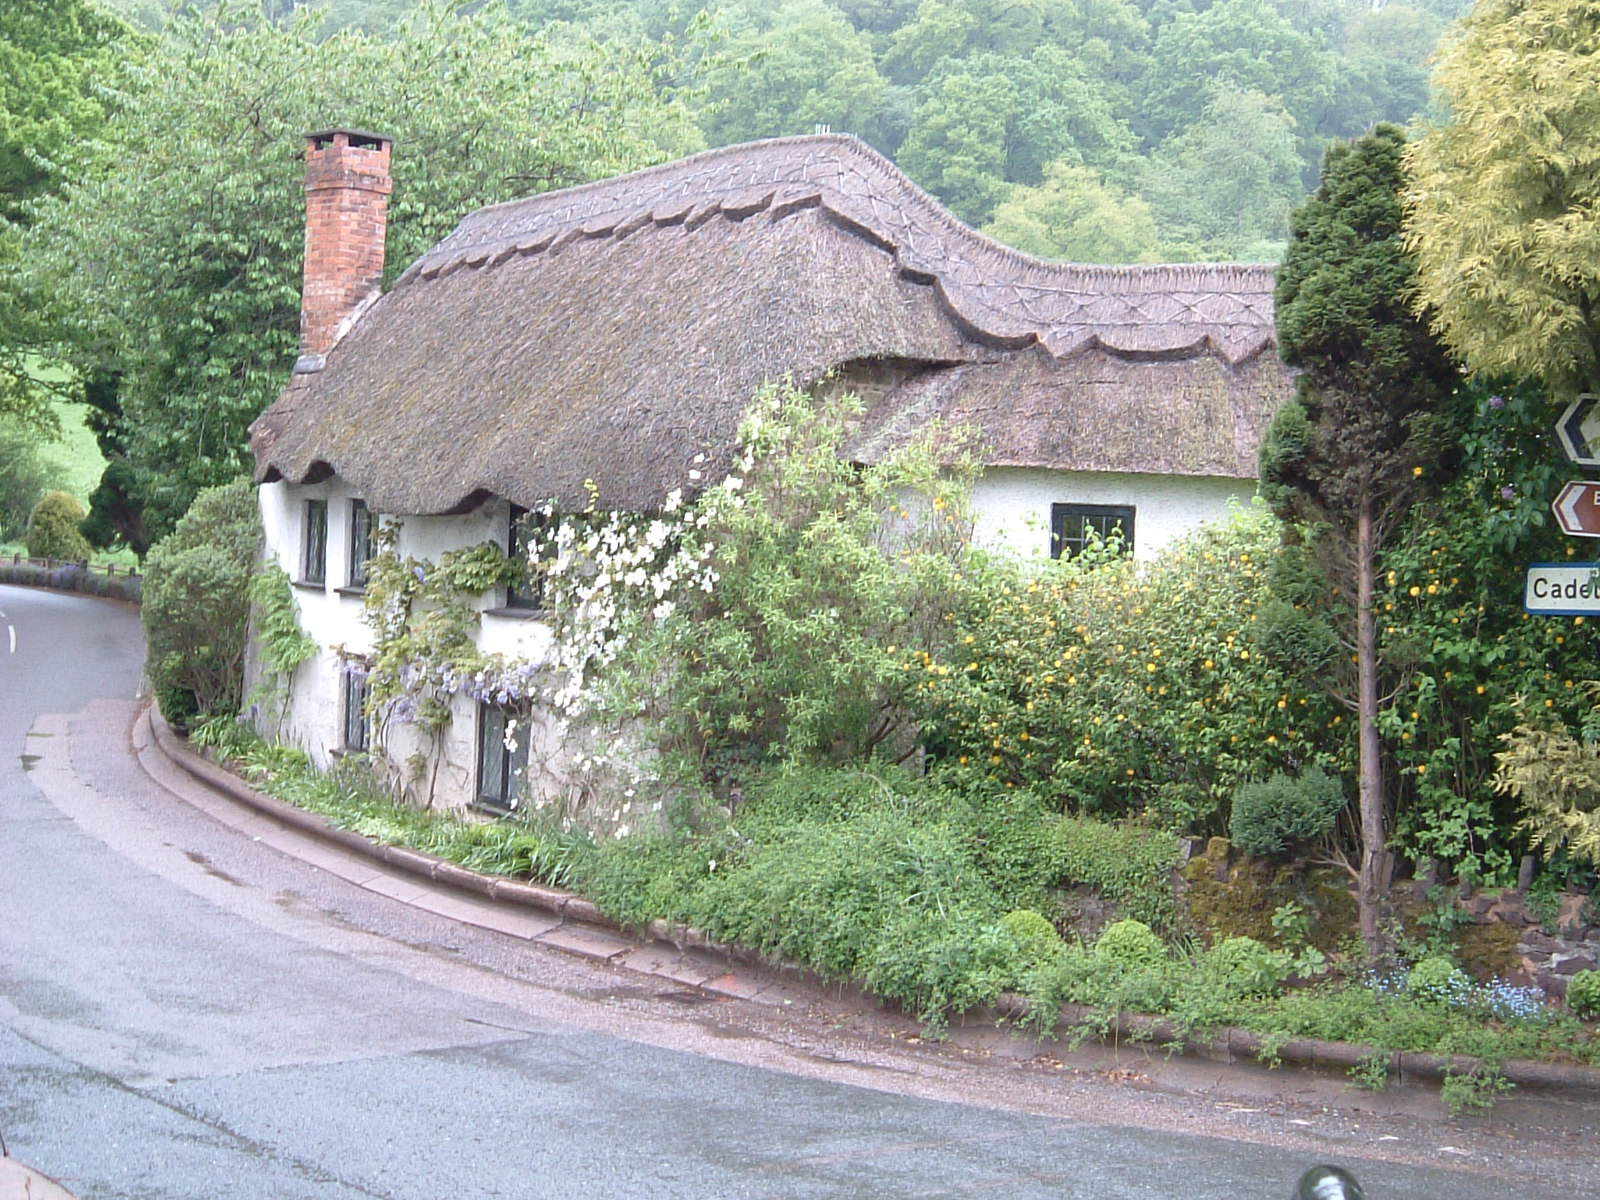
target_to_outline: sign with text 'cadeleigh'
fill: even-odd
[[[1525,609],[1530,613],[1540,615],[1600,615],[1600,563],[1537,563],[1528,567],[1525,586]]]

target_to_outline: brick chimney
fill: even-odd
[[[305,152],[307,208],[300,347],[295,373],[321,371],[326,355],[367,306],[380,295],[384,259],[388,197],[394,187],[389,174],[392,138],[346,129],[334,129],[307,135]]]

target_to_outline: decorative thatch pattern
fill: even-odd
[[[260,478],[305,481],[335,471],[384,512],[445,512],[469,506],[488,493],[531,505],[549,497],[580,504],[592,478],[607,506],[650,508],[697,469],[714,478],[750,394],[766,380],[786,375],[808,384],[833,369],[887,361],[910,364],[876,404],[860,446],[870,455],[934,416],[982,425],[997,463],[1250,478],[1263,425],[1288,388],[1272,347],[1271,268],[1251,266],[1102,267],[1041,263],[968,230],[876,153],[849,136],[823,135],[724,148],[640,173],[481,210],[409,269],[330,354],[323,372],[300,376],[252,430]]]

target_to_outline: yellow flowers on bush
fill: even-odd
[[[1332,702],[1260,651],[1256,616],[1268,599],[1267,568],[1276,553],[1278,526],[1263,512],[1245,511],[1224,525],[1191,536],[1148,565],[1102,553],[1049,564],[991,564],[1000,579],[957,616],[967,669],[920,694],[924,734],[934,752],[986,761],[994,777],[1051,797],[1066,811],[1147,818],[1171,828],[1223,828],[1229,795],[1240,782],[1332,755],[1298,731],[1331,728]],[[1059,681],[1055,672],[1069,662],[1074,670]]]

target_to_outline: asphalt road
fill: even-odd
[[[1354,1167],[1374,1200],[1491,1200],[1600,1194],[1591,1141],[1476,1124],[1375,1117],[1277,1097],[1258,1106],[1140,1091],[1136,1071],[1095,1074],[917,1044],[899,1020],[718,1002],[449,921],[359,890],[200,815],[146,778],[126,748],[141,645],[135,612],[112,602],[0,586],[0,1131],[11,1154],[59,1179],[81,1197],[729,1197],[1286,1198],[1304,1166],[1329,1159]]]

